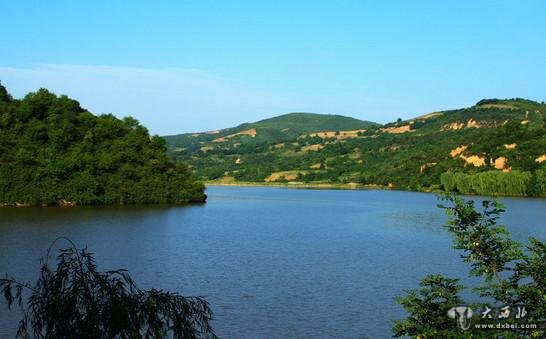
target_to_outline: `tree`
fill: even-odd
[[[212,312],[207,301],[201,297],[186,297],[178,294],[155,289],[142,290],[137,287],[126,270],[98,272],[92,254],[85,249],[79,249],[67,238],[59,238],[53,243],[41,262],[40,276],[34,284],[20,282],[8,276],[0,280],[0,287],[9,308],[18,305],[23,313],[17,333],[18,338],[38,337],[45,338],[160,338],[168,337],[181,338],[217,338],[210,324]],[[51,247],[60,239],[69,240],[71,247],[59,250],[56,270],[52,270],[49,264]],[[29,292],[31,296],[24,296],[24,292]]]
[[[421,288],[407,291],[408,296],[396,298],[397,302],[403,306],[410,315],[407,319],[396,322],[393,331],[395,336],[409,335],[414,336],[421,336],[433,338],[445,338],[457,330],[457,325],[450,318],[446,316],[449,310],[453,307],[459,306],[463,301],[459,294],[464,288],[458,284],[458,280],[446,278],[440,275],[427,275],[420,283]]]
[[[533,324],[542,324],[546,316],[546,243],[531,237],[525,251],[519,242],[512,240],[505,227],[497,224],[498,219],[504,211],[504,207],[498,202],[482,201],[482,212],[476,211],[474,201],[465,201],[457,197],[444,197],[452,206],[439,205],[453,218],[446,224],[446,228],[453,238],[454,248],[462,251],[461,258],[471,266],[470,275],[482,278],[481,285],[473,289],[484,301],[467,305],[474,309],[486,307],[491,309],[503,306],[521,306],[526,308],[527,312],[525,319],[504,319],[508,323],[512,323],[516,320]],[[407,319],[396,321],[392,331],[398,336],[406,335],[432,337],[486,337],[490,334],[471,327],[466,330],[445,323],[447,317],[446,310],[465,304],[458,294],[464,287],[456,285],[457,280],[436,275],[427,277],[421,282],[422,290],[409,290],[405,296],[397,298],[398,303],[402,305],[409,314]],[[520,328],[504,330],[495,333],[505,338],[520,337],[545,337],[546,331],[542,328]],[[480,318],[480,322],[493,323],[494,319]]]
[[[12,98],[10,94],[8,93],[7,89],[3,86],[1,82],[0,83],[0,102],[3,101],[8,102],[12,100]]]

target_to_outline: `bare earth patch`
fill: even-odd
[[[282,171],[278,172],[274,172],[263,181],[270,182],[274,182],[279,180],[283,178],[287,181],[293,181],[297,179],[298,178],[298,174],[304,174],[307,172],[301,171]]]
[[[193,137],[197,137],[202,135],[206,135],[217,134],[221,132],[221,130],[211,130],[213,131],[208,131],[200,133],[194,133],[190,135]]]
[[[485,165],[485,158],[477,155],[472,155],[467,157],[463,155],[460,155],[460,159],[461,157],[465,161],[467,165],[472,165],[476,167],[480,167]]]
[[[335,131],[331,131],[317,132],[309,134],[308,136],[313,137],[317,136],[324,139],[327,138],[335,138],[338,140],[353,138],[359,137],[359,134],[366,132],[366,130],[364,129],[358,129],[360,130],[355,130]]]
[[[255,137],[257,133],[256,134],[256,129],[251,129],[247,130],[232,134],[227,136],[214,139],[213,142],[225,142],[227,139],[232,138],[239,135],[247,135],[253,137]]]
[[[473,119],[469,119],[466,124],[462,122],[454,122],[449,124],[445,124],[441,129],[441,131],[452,130],[457,130],[465,128],[463,127],[470,128],[482,128],[483,126],[477,121]]]
[[[450,130],[458,130],[464,128],[464,123],[460,122],[455,122],[453,123],[447,124],[442,127],[441,131]]]
[[[407,125],[406,125],[395,127],[382,128],[380,131],[393,134],[397,134],[401,133],[412,132],[416,130],[411,130],[411,126],[409,124]]]
[[[478,167],[484,166],[485,164],[485,157],[480,156],[476,155],[466,156],[462,154],[467,148],[469,146],[465,145],[461,145],[450,152],[451,157],[455,157],[459,156],[461,159],[465,160],[466,164],[464,165],[472,165]]]
[[[473,119],[469,119],[467,122],[466,127],[469,128],[480,128],[482,127],[477,121]]]
[[[438,116],[443,115],[443,113],[441,112],[434,112],[419,116],[412,120],[424,120],[432,118]]]
[[[545,154],[543,155],[542,155],[536,158],[535,160],[536,162],[541,163],[545,161],[546,161],[546,154]]]
[[[513,144],[504,144],[505,149],[514,149],[518,146],[517,145],[516,143],[511,143]]]
[[[256,129],[250,129],[248,130],[247,130],[233,134],[227,137],[233,137],[237,135],[248,135],[254,137],[257,135]]]
[[[466,145],[462,145],[454,149],[450,152],[451,157],[455,157],[461,154],[466,150],[468,146]]]
[[[302,147],[302,151],[317,151],[325,147],[323,146],[325,145],[317,144],[312,144],[314,145],[310,145]]]
[[[494,167],[497,169],[504,170],[507,166],[507,158],[502,156],[494,160]]]

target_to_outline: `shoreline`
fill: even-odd
[[[365,185],[354,183],[343,184],[323,183],[318,183],[312,184],[308,183],[296,182],[279,183],[243,182],[226,183],[210,181],[211,182],[204,182],[205,186],[222,186],[245,187],[279,187],[284,188],[307,189],[327,189],[350,190],[397,190],[390,187],[379,185]],[[430,191],[421,191],[424,192],[432,192]]]
[[[377,190],[396,191],[409,192],[456,195],[461,196],[497,198],[514,198],[537,199],[546,199],[546,197],[540,196],[528,196],[514,195],[494,194],[490,195],[468,194],[463,194],[438,190],[434,190],[429,188],[421,190],[410,190],[380,185],[365,185],[354,183],[343,184],[321,183],[312,184],[300,182],[272,183],[264,182],[238,182],[226,183],[210,181],[208,182],[203,182],[206,187],[212,186],[225,187],[270,187],[294,189],[341,190]]]

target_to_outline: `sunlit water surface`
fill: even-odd
[[[208,187],[206,204],[183,207],[163,206],[90,207],[70,209],[50,208],[0,209],[0,274],[8,273],[23,280],[35,279],[39,266],[39,259],[56,237],[67,236],[79,246],[87,246],[94,253],[100,269],[127,268],[141,287],[153,287],[206,297],[215,312],[214,326],[220,336],[226,338],[382,338],[391,336],[392,320],[404,318],[405,312],[393,299],[405,289],[418,286],[419,279],[430,272],[466,279],[468,267],[459,260],[459,254],[451,248],[451,239],[442,226],[446,219],[435,196],[430,194],[390,191],[303,190],[270,188]],[[546,240],[546,200],[503,198],[508,210],[502,220],[517,240],[525,240],[530,235]],[[8,312],[2,300],[0,304],[0,337],[14,337],[17,317]]]

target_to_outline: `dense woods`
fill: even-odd
[[[140,125],[135,119],[128,117],[120,120],[111,114],[96,116],[82,108],[78,102],[65,96],[57,96],[45,89],[30,93],[20,100],[13,99],[0,83],[0,204],[7,205],[21,204],[26,205],[67,205],[201,202],[205,200],[204,187],[183,164],[173,162],[167,155],[165,140],[157,136],[150,136],[146,128]]]

